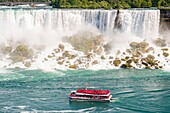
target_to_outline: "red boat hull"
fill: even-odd
[[[110,102],[112,97],[112,95],[111,95],[109,90],[96,90],[82,89],[78,89],[80,90],[72,91],[69,97],[69,100],[72,101],[86,101],[101,102]]]
[[[69,100],[72,101],[85,101],[98,102],[110,102],[112,97],[112,95],[111,95],[107,98],[102,98],[104,99],[98,98],[91,98],[85,97],[73,96],[69,96]]]

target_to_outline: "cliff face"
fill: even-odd
[[[163,31],[169,29],[170,31],[170,9],[161,9],[160,12],[160,31]]]

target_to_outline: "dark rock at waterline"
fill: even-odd
[[[124,64],[123,64],[119,67],[124,68],[130,68],[134,67],[130,64],[126,63]]]
[[[75,63],[74,65],[70,65],[69,68],[73,69],[77,69],[78,67]]]
[[[121,68],[127,68],[128,67],[127,64],[123,64],[122,63]]]
[[[59,66],[60,65],[63,65],[64,61],[58,61]]]
[[[148,63],[147,63],[143,61],[142,60],[142,64],[146,66],[148,66]]]

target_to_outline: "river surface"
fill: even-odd
[[[148,113],[157,112],[170,112],[170,73],[159,70],[137,70],[133,69],[105,70],[94,71],[88,70],[69,70],[65,71],[57,70],[53,72],[47,72],[39,70],[18,70],[14,69],[4,70],[0,69],[0,112],[12,113],[25,112],[29,112],[33,113],[40,112],[38,113],[55,112],[108,112],[115,113],[122,112],[127,112],[131,113],[140,112],[150,112]],[[113,96],[113,101],[109,103],[93,102],[69,102],[68,96],[71,91],[84,87],[87,82],[88,86],[97,89],[105,89],[110,90]]]

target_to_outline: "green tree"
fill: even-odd
[[[152,0],[148,0],[148,7],[152,7]]]
[[[99,2],[99,5],[102,7],[100,8],[109,9],[111,8],[111,6],[108,2],[104,1],[100,1],[102,2]]]
[[[55,8],[59,8],[60,6],[60,0],[52,0],[52,6]]]
[[[122,5],[124,9],[131,8],[131,6],[127,3],[124,1],[122,1],[121,4]]]
[[[160,8],[161,8],[161,6],[163,2],[163,0],[159,0],[157,3],[157,7]]]
[[[148,8],[148,3],[145,1],[143,1],[141,5],[142,8]]]

